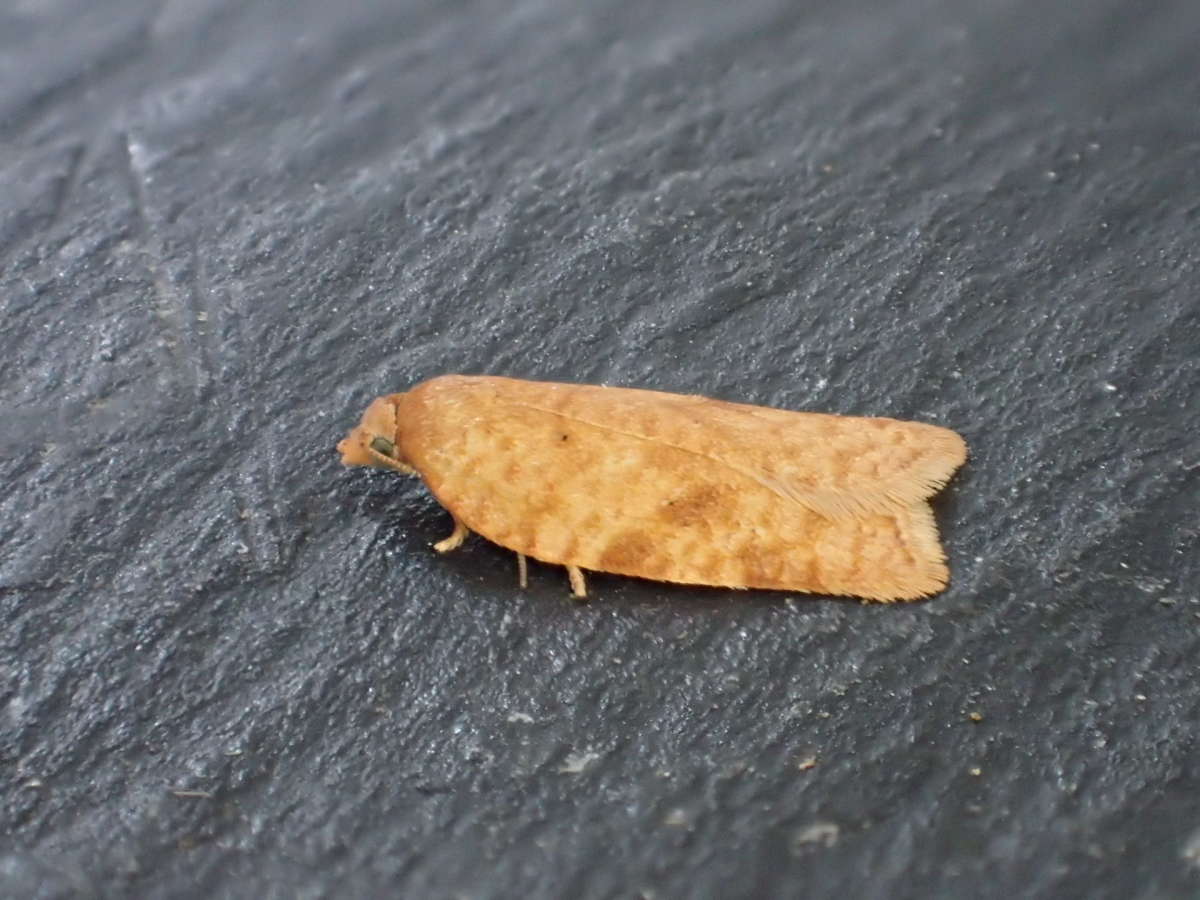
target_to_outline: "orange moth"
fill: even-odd
[[[885,602],[914,599],[941,591],[949,575],[928,501],[966,459],[966,444],[956,432],[930,424],[788,411],[654,391],[528,381],[488,376],[445,375],[372,401],[360,422],[338,446],[344,464],[375,466],[418,475],[454,519],[453,533],[433,546],[441,553],[459,547],[471,531],[517,553],[522,587],[526,556],[566,567],[574,596],[586,596],[584,569],[685,584],[785,590],[850,596]]]

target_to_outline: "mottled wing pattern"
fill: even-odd
[[[955,432],[935,426],[884,418],[851,417],[780,410],[689,396],[637,390],[617,390],[584,386],[564,403],[563,411],[585,420],[618,423],[627,431],[684,446],[747,473],[778,493],[825,515],[885,511],[928,498],[939,490],[966,458],[966,445]]]

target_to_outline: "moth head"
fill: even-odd
[[[342,455],[342,463],[347,466],[372,466],[391,469],[414,475],[415,471],[404,457],[398,443],[397,417],[395,395],[376,398],[367,408],[360,423],[337,445],[337,449]]]

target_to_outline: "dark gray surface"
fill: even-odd
[[[1189,897],[1200,891],[1200,563],[1198,559],[1200,332],[1200,5],[1177,2],[642,3],[118,2],[26,0],[0,11],[0,891],[2,896],[407,897]],[[428,551],[449,521],[414,481],[339,468],[332,447],[371,397],[449,370],[669,388],[779,406],[922,418],[962,430],[974,457],[937,506],[955,578],[944,596],[907,607],[682,588],[595,575],[590,606],[569,604],[563,572],[536,565],[519,592],[511,555],[478,539],[445,559]]]

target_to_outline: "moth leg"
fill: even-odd
[[[454,516],[454,531],[446,538],[433,544],[433,549],[439,553],[446,553],[459,547],[470,533],[469,530],[461,520]]]
[[[523,589],[527,588],[527,564],[525,555],[518,551],[517,556],[518,573],[519,587]]]
[[[578,566],[567,565],[566,567],[569,577],[573,597],[582,599],[587,597],[585,578],[582,571]]]

